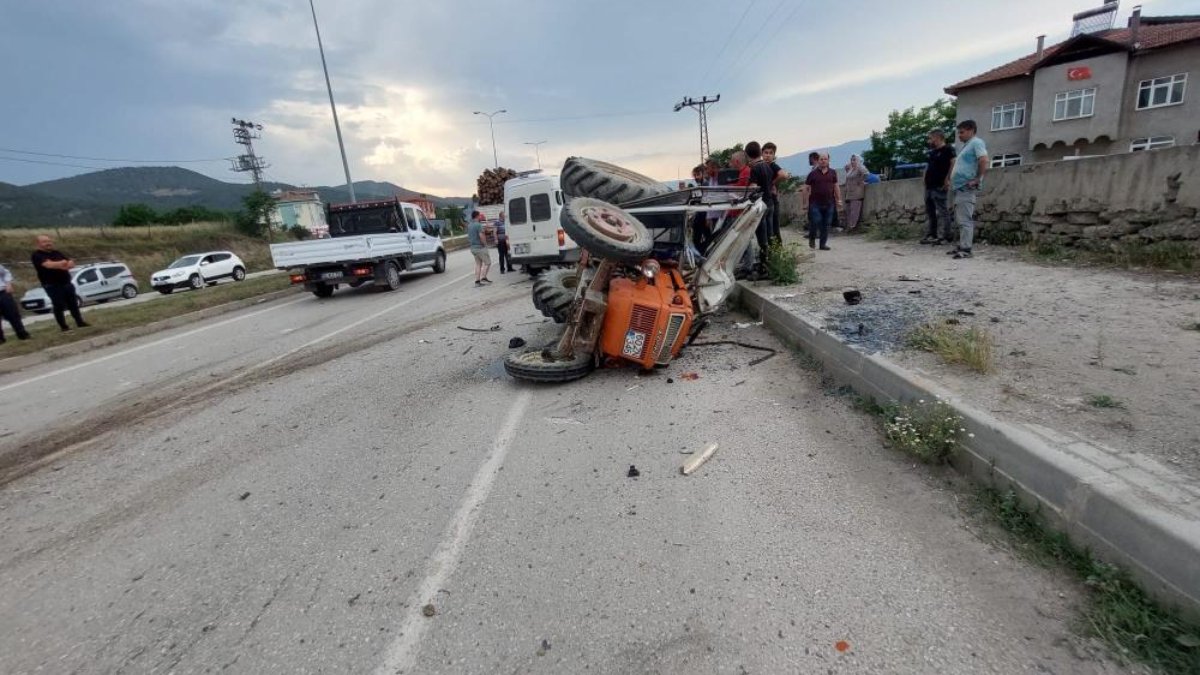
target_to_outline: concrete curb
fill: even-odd
[[[820,320],[785,309],[757,290],[741,282],[736,297],[740,304],[763,321],[764,327],[818,360],[835,380],[878,402],[908,402],[938,398],[950,403],[965,420],[964,427],[975,436],[964,441],[953,462],[956,469],[982,483],[1013,489],[1027,504],[1038,505],[1053,526],[1067,533],[1075,542],[1091,549],[1101,559],[1126,567],[1147,593],[1193,617],[1200,614],[1200,489],[1179,474],[1146,457],[1099,446],[1074,436],[1035,425],[1005,422],[971,406],[954,393],[875,354],[864,354],[822,329]]]
[[[52,347],[33,353],[0,360],[0,375],[19,371],[29,367],[84,353],[91,350],[125,342],[154,333],[193,323],[248,307],[268,302],[298,293],[299,288],[293,287],[202,309],[147,324],[110,333],[56,347]]]

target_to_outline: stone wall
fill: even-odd
[[[1013,243],[1032,240],[1093,249],[1116,249],[1125,245],[1140,245],[1171,241],[1180,242],[1200,257],[1200,145],[990,170],[976,209],[980,239],[997,243]],[[920,179],[869,184],[864,209],[865,224],[921,224],[925,223],[923,183]]]

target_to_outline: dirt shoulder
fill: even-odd
[[[972,260],[955,261],[938,249],[907,242],[871,242],[858,237],[839,237],[831,242],[832,249],[801,264],[802,283],[768,291],[782,305],[820,317],[830,331],[865,350],[884,352],[894,361],[947,386],[981,408],[1002,417],[1072,432],[1118,451],[1142,452],[1200,478],[1200,329],[1200,279],[1170,273],[1045,266],[1027,262],[1010,249],[980,247]],[[923,322],[949,320],[987,330],[995,340],[995,372],[985,376],[941,362],[937,356],[907,348],[906,336]],[[847,306],[841,293],[850,287],[862,291],[863,304]],[[1106,397],[1116,407],[1096,407],[1093,397]],[[788,241],[801,241],[797,232],[788,231]]]

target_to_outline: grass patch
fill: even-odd
[[[1149,598],[1122,569],[1095,559],[1090,552],[1074,545],[1065,534],[1048,528],[1039,513],[1024,507],[1012,490],[1002,491],[989,487],[980,491],[977,502],[1010,536],[1018,552],[1044,565],[1060,565],[1069,570],[1085,585],[1088,603],[1083,612],[1083,627],[1086,632],[1103,640],[1120,657],[1146,664],[1164,673],[1200,673],[1200,625],[1186,621]]]
[[[935,400],[931,405],[922,400],[916,405],[893,405],[880,408],[886,439],[891,446],[928,464],[943,464],[949,461],[955,450],[958,438],[967,432],[962,426],[963,420],[952,407],[940,400]]]
[[[1049,263],[1094,265],[1126,269],[1135,268],[1145,268],[1188,273],[1200,269],[1197,253],[1186,243],[1174,241],[1163,241],[1146,244],[1117,243],[1108,248],[1088,249],[1068,247],[1051,240],[1033,240],[1026,245],[1026,253],[1032,258]]]
[[[908,343],[911,347],[936,354],[948,363],[963,365],[978,373],[987,374],[993,371],[993,341],[989,332],[976,327],[964,328],[958,325],[929,323],[919,327],[909,334]]]
[[[922,226],[909,223],[886,222],[874,224],[866,230],[864,235],[867,240],[876,241],[905,241],[918,239],[921,235]]]
[[[284,289],[291,285],[286,274],[279,274],[252,279],[237,283],[223,283],[217,286],[193,291],[178,291],[170,296],[156,300],[98,311],[94,308],[83,308],[83,316],[92,327],[62,332],[53,320],[35,322],[27,326],[33,339],[21,341],[10,338],[0,349],[0,359],[36,352],[46,348],[63,345],[185,314],[191,312]]]
[[[978,238],[982,241],[995,245],[1010,246],[1025,246],[1029,244],[1031,240],[1031,235],[1028,231],[1019,229],[1013,230],[990,230],[984,229],[980,234]]]
[[[30,262],[34,237],[39,234],[48,234],[55,238],[57,248],[73,256],[78,264],[110,260],[122,262],[130,266],[143,291],[150,291],[149,278],[152,273],[165,267],[184,254],[214,250],[228,250],[234,252],[246,263],[248,273],[272,268],[268,244],[265,240],[240,234],[230,223],[198,223],[189,225],[171,226],[81,228],[0,229],[0,261],[14,274],[17,298],[30,287],[37,285],[36,276]]]
[[[1089,405],[1096,408],[1115,409],[1122,409],[1126,406],[1120,401],[1107,394],[1090,394],[1085,398],[1085,402]]]
[[[800,275],[797,269],[799,258],[796,244],[786,244],[776,239],[769,244],[766,259],[766,272],[773,284],[783,286],[797,284],[800,280]]]

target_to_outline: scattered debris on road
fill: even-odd
[[[715,453],[718,448],[718,443],[711,443],[705,448],[701,454],[690,459],[681,466],[681,473],[686,476],[691,474],[707,461]]]
[[[551,649],[551,645],[549,641],[545,639],[543,639],[536,653],[539,656],[543,656]]]
[[[757,322],[738,322],[734,324],[736,328],[740,329],[744,329],[756,326],[763,326],[762,320]]]
[[[422,609],[423,616],[428,617],[432,617],[436,615],[437,611],[435,606],[432,603],[424,605]]]
[[[246,492],[245,492],[239,496],[239,500],[242,501],[246,500],[251,494],[252,493],[248,491]]]
[[[514,337],[509,340],[508,346],[510,349],[514,349],[519,348],[526,346],[526,342],[523,338],[519,337]]]
[[[685,380],[694,381],[700,379],[700,375],[695,372],[685,372],[680,375],[681,379]]]
[[[636,467],[636,466],[631,464],[626,474],[628,478],[635,478],[640,476],[640,472]]]
[[[850,289],[843,292],[843,298],[848,305],[859,305],[862,301],[862,292],[856,289]]]
[[[476,328],[460,326],[457,326],[457,328],[464,331],[473,332],[497,332],[501,330],[501,324],[496,324],[488,328]]]
[[[467,349],[462,352],[462,355],[466,355],[472,350],[474,345],[472,345],[467,347]]]
[[[775,349],[732,340],[718,340],[720,341],[700,342],[695,342],[689,345],[689,347],[699,347],[728,345],[737,346],[753,350],[768,352],[766,356],[761,357],[750,362],[748,366],[756,366],[768,360],[773,357],[778,353]],[[668,378],[668,384],[674,381]]]

